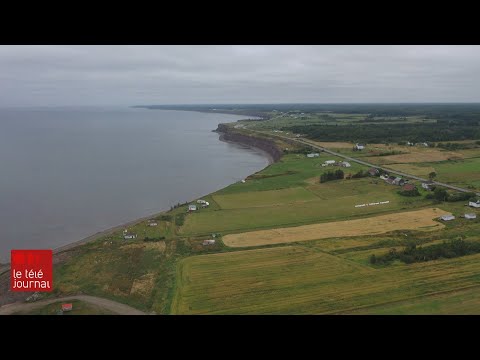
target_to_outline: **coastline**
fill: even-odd
[[[95,233],[76,241],[53,249],[53,258],[54,264],[59,262],[59,256],[63,253],[74,249],[88,243],[95,241],[104,236],[109,235],[126,227],[130,227],[154,217],[159,216],[169,211],[170,210],[162,210],[144,217],[138,218]],[[262,170],[279,160],[278,159],[278,154],[272,154],[267,150],[260,147],[237,140],[233,138],[229,139],[225,139],[225,133],[218,129],[212,131],[219,133],[219,141],[241,145],[247,148],[252,149],[267,158],[268,164],[263,168],[257,171]],[[10,270],[10,263],[0,264],[0,276],[1,276]],[[225,187],[221,187],[213,192],[218,191]],[[209,194],[198,195],[198,197],[205,196]],[[197,111],[196,109],[191,111]],[[230,186],[231,184],[226,185]]]

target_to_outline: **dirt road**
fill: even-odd
[[[101,307],[121,315],[147,315],[141,311],[124,304],[113,301],[103,298],[84,295],[74,295],[65,297],[42,300],[32,303],[13,303],[0,307],[0,315],[9,315],[21,311],[28,311],[53,303],[62,301],[79,300]]]

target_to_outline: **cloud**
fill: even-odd
[[[252,46],[193,46],[0,46],[0,106],[113,105],[211,103],[327,102],[478,102],[480,90],[480,46]]]

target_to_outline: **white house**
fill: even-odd
[[[126,233],[128,234],[124,234],[124,239],[126,240],[130,239],[134,239],[138,237],[137,236],[136,234]]]
[[[201,204],[205,204],[207,202],[204,200],[200,199],[196,201],[198,202],[197,203]]]
[[[422,188],[423,188],[427,190],[431,190],[431,187],[434,183],[431,181],[426,181],[428,182],[423,182],[422,184]]]
[[[343,161],[345,162],[341,162],[340,165],[342,167],[351,167],[351,164],[349,162]]]
[[[450,214],[451,215],[445,215],[441,216],[441,218],[440,219],[444,221],[450,221],[455,219],[455,216],[454,216]]]
[[[195,211],[197,210],[197,206],[195,205],[189,205],[188,207],[188,211]]]
[[[201,205],[203,209],[204,208],[205,208],[209,206],[209,202],[205,202],[205,203]]]
[[[319,157],[319,153],[311,153],[307,154],[307,156],[308,158]]]
[[[332,165],[336,163],[336,161],[334,160],[328,160],[323,163],[326,165]]]
[[[158,225],[158,223],[156,222],[149,222],[148,225],[149,226],[153,227]]]
[[[357,143],[355,146],[356,150],[362,150],[366,147],[364,146],[366,145]]]
[[[215,243],[215,240],[214,239],[210,239],[208,240],[204,240],[202,244],[205,246],[212,245],[216,244]]]
[[[476,200],[478,201],[469,201],[469,206],[477,208],[480,208],[480,200]]]
[[[464,215],[465,219],[476,219],[476,214],[474,213],[469,213]]]

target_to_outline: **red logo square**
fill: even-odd
[[[53,254],[52,250],[11,250],[11,285],[10,290],[16,292],[51,292],[53,289]]]

